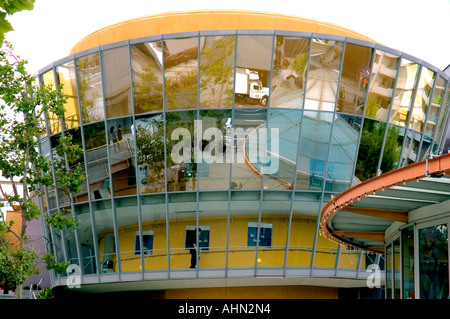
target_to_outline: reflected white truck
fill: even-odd
[[[267,87],[263,87],[261,80],[259,79],[259,75],[257,71],[255,71],[243,68],[236,68],[235,91],[236,96],[241,97],[245,99],[250,99],[254,101],[259,102],[262,106],[266,106],[268,101],[269,90]]]

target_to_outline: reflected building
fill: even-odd
[[[108,291],[140,290],[158,292],[169,298],[181,297],[189,291],[190,296],[241,297],[239,287],[246,287],[247,297],[255,297],[263,289],[269,297],[339,298],[340,287],[365,288],[369,264],[385,265],[383,254],[360,252],[330,241],[319,233],[320,210],[336,195],[379,174],[423,159],[427,153],[441,151],[445,138],[449,100],[448,76],[438,69],[409,55],[381,45],[353,31],[320,22],[274,14],[232,11],[172,13],[132,20],[97,31],[80,41],[68,56],[41,70],[38,75],[42,84],[62,85],[67,97],[65,121],[60,123],[53,114],[46,114],[47,132],[41,139],[41,152],[51,159],[60,135],[68,133],[85,152],[77,164],[86,172],[82,192],[71,197],[49,187],[41,201],[45,214],[52,215],[60,208],[70,206],[79,225],[76,229],[57,230],[46,225],[45,232],[58,262],[68,262],[79,266],[81,287],[78,291],[99,292],[109,283]],[[58,274],[51,272],[52,285],[66,291],[68,273]]]

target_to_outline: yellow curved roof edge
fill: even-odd
[[[275,13],[253,11],[231,10],[196,10],[192,11],[169,12],[140,17],[120,22],[103,28],[92,33],[81,40],[72,48],[71,53],[72,54],[103,45],[118,42],[125,40],[157,35],[164,34],[209,30],[227,30],[252,29],[283,30],[305,32],[311,32],[345,36],[376,43],[373,39],[367,37],[357,32],[331,23],[290,15]]]

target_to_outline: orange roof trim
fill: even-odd
[[[84,38],[73,47],[71,54],[72,54],[103,45],[131,39],[163,34],[208,30],[260,29],[267,29],[322,33],[349,37],[372,42],[376,41],[352,30],[329,23],[294,16],[272,13],[227,10],[219,11],[216,10],[212,11],[191,11],[166,13],[137,18],[117,23],[94,32]]]
[[[450,175],[450,154],[445,154],[426,161],[411,164],[407,166],[388,172],[365,181],[339,194],[324,206],[321,212],[320,223],[320,230],[323,235],[339,243],[359,249],[365,250],[358,246],[353,245],[349,242],[345,242],[338,238],[339,231],[331,231],[328,226],[333,216],[341,210],[345,210],[354,202],[365,197],[395,186],[403,184],[410,181],[418,180],[427,176],[427,174],[441,174]],[[389,213],[393,215],[388,218],[401,220],[404,212],[394,211],[389,212],[384,209],[382,213]],[[370,249],[370,246],[367,251],[377,252],[377,249]],[[377,214],[376,210],[372,209],[372,213]]]

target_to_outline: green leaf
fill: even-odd
[[[0,0],[0,7],[4,9],[7,13],[11,15],[17,12],[19,12],[25,10],[32,10],[34,7],[35,0]]]

